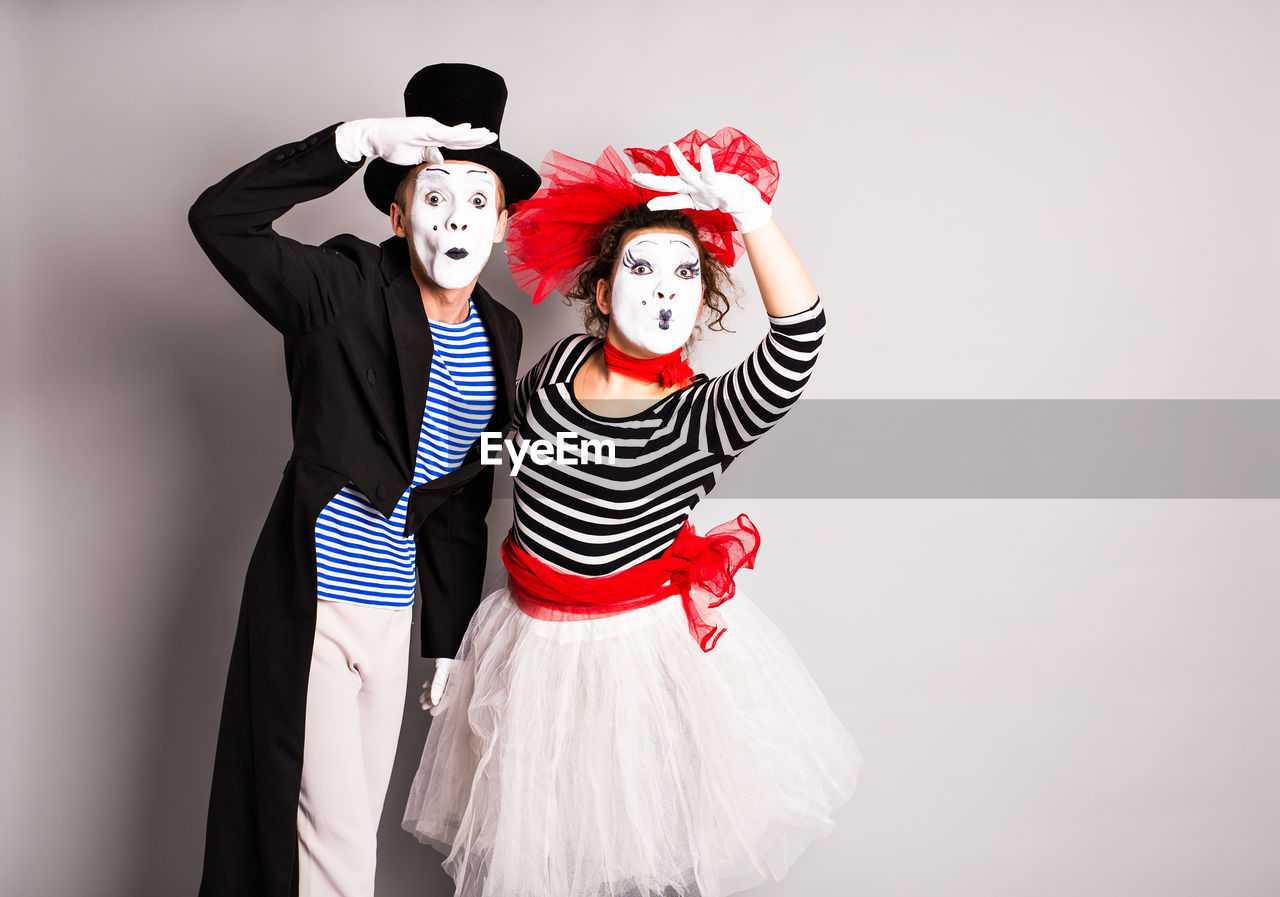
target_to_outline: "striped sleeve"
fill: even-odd
[[[825,330],[825,315],[820,297],[808,310],[787,316],[769,316],[770,330],[753,352],[735,368],[709,381],[699,397],[702,407],[695,409],[704,449],[718,455],[731,456],[740,453],[780,420],[800,396],[815,365]]]
[[[515,389],[515,407],[512,422],[508,429],[508,433],[518,431],[523,425],[531,397],[536,390],[555,379],[565,367],[567,361],[571,361],[586,343],[591,342],[591,338],[583,334],[579,334],[563,338],[555,343],[517,382]]]

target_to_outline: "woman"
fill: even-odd
[[[515,447],[535,441],[612,444],[613,459],[583,448],[565,464],[524,463],[515,479],[515,521],[502,550],[510,584],[487,597],[473,618],[428,739],[406,812],[404,828],[442,851],[461,897],[718,896],[781,876],[811,838],[830,829],[830,811],[850,797],[860,762],[854,744],[781,634],[745,596],[734,597],[733,573],[753,564],[759,537],[745,514],[698,537],[686,517],[737,455],[777,422],[799,395],[816,360],[825,320],[814,286],[769,212],[777,168],[744,134],[726,128],[709,140],[696,130],[668,152],[627,151],[644,173],[633,176],[611,149],[594,166],[553,153],[543,169],[547,185],[513,215],[509,245],[518,281],[539,301],[554,288],[583,303],[593,335],[579,334],[558,342],[520,382]],[[770,334],[741,365],[714,380],[690,370],[680,353],[704,311],[714,329],[727,309],[728,269],[738,254],[734,229],[740,232],[770,318]]]

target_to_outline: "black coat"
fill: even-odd
[[[233,288],[283,336],[292,411],[293,451],[249,564],[222,713],[214,770],[200,897],[290,897],[297,893],[296,816],[301,775],[307,688],[316,617],[315,521],[322,508],[346,483],[354,483],[388,518],[411,480],[434,347],[404,239],[394,237],[377,246],[346,234],[313,247],[276,234],[270,224],[294,205],[332,192],[358,170],[336,154],[333,126],[302,141],[275,149],[206,190],[191,208],[189,221],[200,245]],[[453,657],[481,596],[487,541],[485,517],[491,501],[494,467],[480,464],[475,445],[459,469],[412,491],[405,534],[415,533],[424,657]],[[499,399],[487,429],[504,431],[510,419],[522,332],[518,318],[478,286],[471,297],[490,341]]]

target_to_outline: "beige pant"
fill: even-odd
[[[373,897],[377,831],[394,759],[405,701],[412,609],[365,606],[318,599],[316,631],[307,696],[303,765],[297,820],[299,855],[299,897]]]

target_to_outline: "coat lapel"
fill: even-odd
[[[383,242],[382,270],[388,284],[385,296],[400,377],[404,409],[405,432],[404,437],[411,476],[422,424],[434,347],[419,288],[409,267],[407,246],[402,238],[394,237]]]
[[[514,335],[506,325],[504,318],[495,312],[496,301],[477,283],[472,295],[472,300],[485,328],[495,368],[495,378],[498,384],[499,400],[491,420],[503,426],[512,416],[514,409],[514,380],[518,361]]]
[[[434,347],[419,288],[410,270],[407,245],[402,238],[392,237],[382,243],[381,268],[388,285],[385,294],[400,375],[404,404],[405,436],[411,476],[422,424]],[[500,396],[489,424],[503,430],[514,412],[514,380],[518,362],[515,330],[496,309],[498,303],[477,283],[471,298],[486,331]]]

